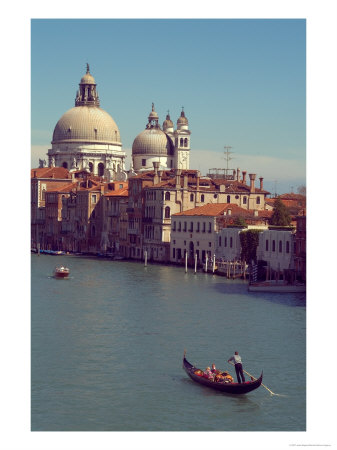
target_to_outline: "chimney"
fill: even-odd
[[[261,177],[259,178],[260,182],[260,189],[263,190],[263,177]]]
[[[161,182],[162,175],[163,171],[161,170],[159,170],[158,173],[158,182]]]
[[[247,172],[246,171],[242,171],[242,183],[245,184],[246,184],[246,176]]]
[[[255,182],[256,174],[249,174],[250,182],[250,192],[253,193],[255,192]]]
[[[258,210],[254,210],[254,217],[258,217]]]
[[[233,210],[229,209],[227,211],[227,215],[231,215],[232,211]]]
[[[200,171],[197,171],[196,174],[196,188],[197,192],[199,190],[200,176]]]
[[[159,161],[155,161],[153,162],[154,172],[154,176],[153,183],[156,184],[159,182],[158,171],[160,165]]]
[[[240,179],[240,168],[237,168],[237,180],[239,183]]]
[[[101,192],[101,195],[104,195],[104,186],[105,185],[101,184],[100,188]]]
[[[175,176],[176,174],[176,178],[175,185],[176,183],[176,188],[181,187],[181,169],[176,169]]]

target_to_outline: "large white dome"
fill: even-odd
[[[150,128],[152,129],[147,129],[141,132],[135,139],[132,146],[132,154],[134,155],[138,154],[163,156],[168,155],[173,155],[174,151],[174,147],[173,143],[167,134],[161,130],[157,128]]]
[[[76,106],[67,111],[59,120],[56,125],[54,130],[52,144],[65,143],[72,143],[81,142],[86,143],[113,144],[121,145],[119,129],[111,116],[101,108],[93,106]]]

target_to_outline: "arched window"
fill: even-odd
[[[201,202],[204,202],[204,194],[201,194]]]
[[[289,241],[287,241],[286,244],[286,253],[289,253],[290,249]]]
[[[180,147],[184,147],[183,146],[184,141],[182,137],[180,140]]]
[[[230,195],[227,195],[227,203],[230,203]]]
[[[98,166],[98,176],[102,176],[100,177],[104,176],[104,165],[103,163],[99,163]]]
[[[276,248],[275,241],[275,240],[273,240],[272,243],[272,250],[274,253]]]
[[[170,218],[170,207],[167,206],[165,209],[165,217],[166,219]]]
[[[190,194],[190,201],[193,202],[194,200],[194,194]]]
[[[188,147],[188,140],[186,137],[184,140],[184,147]]]
[[[279,241],[279,253],[282,253],[282,241]]]
[[[165,195],[165,200],[170,200],[170,192],[166,192]]]
[[[62,167],[67,169],[68,167],[68,163],[67,162],[63,162],[62,165]]]
[[[93,172],[93,163],[91,162],[89,162],[89,171],[92,172]]]

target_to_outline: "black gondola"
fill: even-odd
[[[244,394],[254,390],[258,388],[262,383],[263,375],[263,371],[259,378],[252,381],[247,381],[243,383],[233,383],[216,382],[195,374],[195,370],[199,370],[187,361],[184,354],[183,363],[183,368],[192,380],[196,381],[198,383],[216,390],[232,394]]]

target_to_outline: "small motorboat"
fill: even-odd
[[[191,379],[200,384],[213,389],[227,393],[232,394],[245,394],[254,390],[258,388],[262,383],[263,373],[261,373],[260,377],[251,381],[247,381],[242,383],[238,383],[232,382],[230,383],[213,381],[197,374],[201,372],[201,371],[188,362],[184,353],[183,364],[183,368]]]
[[[69,268],[62,266],[58,266],[60,267],[56,267],[54,271],[54,277],[57,278],[67,278],[69,276],[70,272]]]

